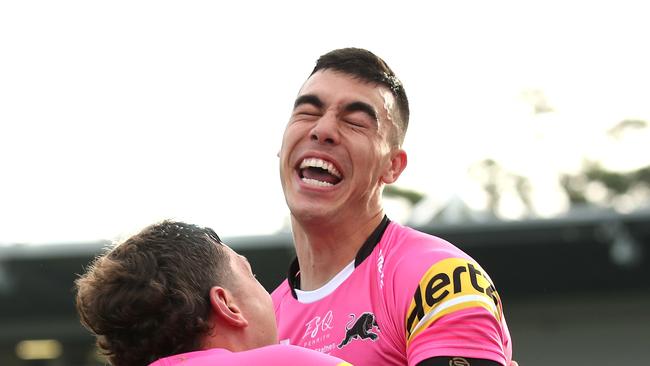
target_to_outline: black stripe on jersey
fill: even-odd
[[[296,287],[298,290],[300,287],[300,276],[299,272],[300,270],[298,260],[296,256],[290,266],[287,278],[288,284],[290,288],[293,298],[297,300],[297,295],[295,291]]]
[[[380,241],[390,221],[386,215],[384,215],[383,219],[377,227],[371,234],[359,250],[356,256],[355,261],[355,268],[358,266],[369,256]]]

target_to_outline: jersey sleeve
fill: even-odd
[[[392,286],[397,308],[393,314],[400,317],[408,365],[415,365],[424,360],[438,356],[463,357],[492,360],[504,365],[509,361],[504,344],[509,343],[509,335],[504,334],[501,300],[490,278],[480,266],[468,256],[442,240],[445,250],[430,246],[411,245],[396,262],[392,279]]]

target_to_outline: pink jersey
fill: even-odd
[[[391,222],[386,217],[358,252],[355,260],[320,289],[313,291],[301,291],[295,288],[299,281],[299,269],[297,261],[293,262],[288,281],[283,282],[272,294],[281,342],[297,345],[330,354],[357,365],[414,365],[426,359],[438,356],[448,356],[489,359],[505,365],[510,363],[512,350],[509,333],[503,313],[501,301],[487,273],[469,256],[446,241]]]
[[[175,355],[160,359],[150,364],[149,366],[204,366],[227,365],[252,365],[275,366],[300,365],[331,366],[341,366],[350,364],[332,356],[327,355],[302,348],[288,345],[273,345],[247,351],[239,352],[232,352],[225,349],[217,348],[201,351],[192,352]]]

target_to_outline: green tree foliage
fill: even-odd
[[[633,193],[638,197],[650,198],[650,165],[628,171],[615,171],[604,168],[598,161],[587,160],[583,165],[582,170],[575,174],[564,174],[560,176],[560,183],[568,196],[571,204],[600,203],[612,207],[622,197]],[[625,134],[647,128],[648,122],[636,119],[625,119],[606,132],[608,136],[616,140],[621,141]],[[596,183],[606,190],[604,200],[600,202],[593,202],[588,196],[588,188]]]
[[[406,199],[412,205],[414,205],[421,201],[424,197],[424,194],[413,190],[406,189],[393,185],[387,185],[384,189],[383,193],[385,197],[397,197]]]
[[[595,183],[599,183],[607,190],[606,203],[611,204],[616,198],[635,190],[650,189],[650,165],[639,169],[627,172],[622,172],[612,171],[604,168],[597,162],[589,161],[586,162],[582,171],[577,174],[571,175],[566,174],[561,176],[560,181],[572,204],[581,204],[589,202],[586,194],[589,184]]]
[[[499,216],[499,209],[503,194],[507,191],[513,190],[525,208],[527,216],[533,213],[532,201],[530,197],[531,189],[530,181],[525,177],[513,173],[508,171],[493,159],[488,158],[483,160],[472,168],[472,174],[476,180],[480,183],[487,196],[487,210],[495,217]]]

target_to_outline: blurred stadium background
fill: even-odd
[[[553,219],[533,219],[517,221],[484,220],[480,222],[450,223],[431,223],[417,228],[452,241],[476,258],[491,275],[501,295],[513,339],[515,358],[524,366],[559,365],[596,365],[637,364],[650,356],[650,209],[624,214],[609,210],[588,210]],[[93,366],[106,364],[95,350],[93,339],[79,324],[73,305],[73,281],[88,263],[110,243],[105,242],[35,245],[9,245],[0,247],[0,366]],[[268,236],[236,237],[225,240],[248,257],[261,282],[270,291],[282,280],[294,253],[288,232]]]

